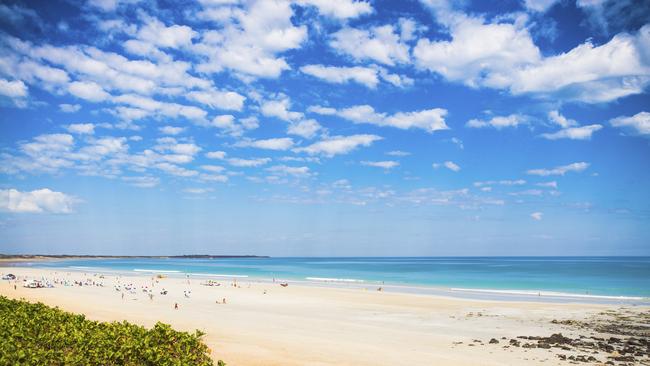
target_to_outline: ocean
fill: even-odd
[[[17,265],[24,266],[103,272],[150,273],[164,273],[170,275],[188,275],[199,278],[246,278],[264,280],[286,280],[369,286],[422,287],[472,293],[507,293],[527,295],[541,294],[613,297],[629,297],[650,298],[650,257],[343,257],[291,257],[287,258],[169,259],[83,259],[22,263]]]

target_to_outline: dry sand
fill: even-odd
[[[126,320],[149,327],[159,320],[181,330],[201,329],[206,333],[205,340],[216,359],[223,359],[229,366],[250,365],[476,365],[567,365],[556,357],[557,350],[505,347],[508,339],[521,335],[547,336],[559,332],[579,337],[581,331],[550,323],[554,319],[582,319],[605,310],[620,308],[612,305],[561,304],[470,300],[424,295],[389,293],[360,289],[328,288],[291,284],[285,288],[278,284],[260,283],[245,279],[238,280],[239,287],[233,287],[230,279],[218,279],[219,287],[202,286],[200,279],[165,278],[156,283],[150,274],[120,277],[118,282],[136,284],[138,290],[135,295],[126,293],[124,299],[114,287],[119,276],[105,274],[103,279],[91,273],[22,268],[0,268],[0,272],[19,275],[18,287],[14,290],[14,281],[0,281],[0,295],[43,302],[73,312],[86,314],[88,318],[101,321]],[[104,282],[104,287],[58,285],[49,289],[27,289],[21,287],[22,278],[51,278]],[[150,286],[154,283],[154,300],[140,290],[141,286]],[[487,344],[492,337],[500,340],[500,344]],[[170,292],[165,296],[158,294],[163,287]],[[185,298],[183,292],[191,289],[191,298]],[[224,298],[227,304],[215,304]],[[179,303],[179,310],[174,310],[174,303]],[[633,311],[649,311],[646,307]]]

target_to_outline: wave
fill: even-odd
[[[366,281],[359,279],[355,279],[335,278],[331,278],[311,277],[306,277],[305,279],[312,281],[331,282],[340,282],[361,283]]]
[[[499,294],[514,295],[537,296],[555,297],[576,298],[602,299],[611,300],[636,300],[638,301],[646,299],[644,297],[630,296],[593,295],[548,291],[520,290],[508,290],[486,289],[460,288],[451,288],[450,291],[476,293]]]
[[[226,274],[221,274],[203,273],[187,273],[190,275],[195,276],[199,276],[218,277],[239,278],[245,278],[249,277],[248,275],[244,275]]]
[[[134,272],[141,272],[160,273],[179,273],[182,271],[174,270],[168,270],[150,269],[133,269]]]

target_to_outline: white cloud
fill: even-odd
[[[466,123],[466,127],[475,128],[479,128],[492,127],[498,129],[509,127],[516,127],[526,121],[526,117],[518,114],[512,114],[507,116],[497,116],[487,120],[472,119]]]
[[[137,177],[122,177],[122,180],[133,186],[141,188],[151,188],[156,186],[160,183],[160,179],[156,177],[148,176],[139,176]]]
[[[208,7],[198,15],[220,24],[221,28],[202,33],[200,42],[193,47],[195,52],[206,57],[206,61],[196,67],[199,72],[220,72],[225,69],[229,69],[244,79],[261,77],[268,78],[276,78],[285,70],[291,69],[288,63],[279,54],[289,50],[299,48],[307,36],[307,27],[303,25],[295,27],[290,19],[295,15],[289,1],[275,0],[258,0],[244,3],[244,9],[235,6],[223,9]]]
[[[403,43],[396,29],[390,25],[374,27],[365,30],[346,27],[333,34],[329,45],[340,53],[348,55],[358,61],[363,61],[370,60],[391,66],[393,66],[398,63],[405,63],[409,62],[409,48],[407,44]]]
[[[305,115],[299,112],[290,111],[291,103],[290,99],[284,95],[280,95],[278,100],[274,100],[264,101],[261,105],[261,112],[264,116],[271,117],[275,117],[287,121],[292,121],[300,119]]]
[[[235,146],[242,147],[252,147],[262,149],[282,151],[286,150],[291,149],[294,145],[293,139],[289,138],[269,138],[271,139],[249,140],[243,140],[238,142]]]
[[[402,157],[411,155],[411,153],[403,151],[397,150],[393,150],[395,151],[390,151],[386,153],[386,155],[393,156]]]
[[[98,84],[94,82],[90,81],[77,81],[69,84],[68,91],[75,96],[92,102],[100,102],[104,101],[111,96]]]
[[[78,200],[68,195],[45,188],[43,189],[22,192],[15,189],[0,189],[0,209],[4,211],[19,213],[42,213],[46,212],[53,213],[71,213],[73,210],[73,206]]]
[[[381,126],[388,126],[402,129],[419,128],[431,133],[438,130],[444,130],[448,129],[444,119],[448,111],[441,108],[437,108],[426,110],[407,112],[399,112],[392,115],[376,112],[373,107],[366,105],[359,105],[339,110],[317,106],[312,106],[308,110],[312,112],[326,115],[330,115],[334,114],[340,117],[356,123],[362,123],[373,124]]]
[[[532,175],[544,176],[557,175],[564,175],[568,172],[581,172],[587,169],[590,164],[585,162],[576,162],[568,165],[560,166],[550,169],[532,169],[527,171],[527,174]]]
[[[21,80],[17,80],[11,81],[4,79],[0,78],[0,94],[12,98],[19,98],[26,97],[28,93],[28,88]]]
[[[631,131],[635,134],[646,136],[650,135],[650,113],[644,111],[632,116],[622,116],[612,119],[609,121],[612,126],[620,128],[627,129]]]
[[[538,12],[542,12],[543,13],[550,9],[554,4],[558,2],[558,0],[524,0],[524,5],[526,9]]]
[[[91,123],[81,123],[79,124],[72,124],[68,125],[65,127],[67,131],[71,133],[82,134],[94,134],[94,131],[95,125]]]
[[[197,107],[168,102],[163,102],[144,96],[133,94],[124,94],[112,98],[114,102],[128,105],[133,108],[125,110],[131,117],[140,118],[150,115],[167,117],[172,118],[177,118],[181,117],[192,120],[200,124],[204,124],[207,111]]]
[[[378,71],[375,69],[367,67],[339,67],[319,65],[307,65],[300,68],[303,73],[307,74],[331,83],[342,84],[352,81],[363,85],[374,90],[379,82]]]
[[[548,181],[550,182],[545,182],[537,183],[536,186],[551,188],[556,189],[558,188],[557,182],[555,181]]]
[[[530,214],[530,217],[535,220],[538,221],[542,220],[543,214],[542,212],[534,212]]]
[[[557,110],[553,110],[548,113],[548,116],[551,121],[561,127],[564,128],[574,127],[578,125],[578,124],[575,120],[569,119],[562,115]]]
[[[238,137],[243,135],[245,131],[255,129],[259,126],[257,119],[253,117],[236,120],[233,115],[220,115],[214,117],[209,125],[209,126],[216,127],[235,137]]]
[[[164,126],[159,128],[159,130],[162,134],[169,135],[177,135],[185,131],[185,127],[168,126]]]
[[[524,185],[528,182],[522,179],[517,179],[519,180],[503,180],[497,181],[493,180],[489,181],[478,181],[473,183],[474,187],[478,187],[495,185],[514,186]]]
[[[224,167],[215,165],[200,165],[201,169],[211,172],[215,173],[219,173],[224,171],[225,169]]]
[[[460,166],[459,166],[455,163],[451,161],[446,161],[441,164],[444,166],[444,167],[452,171],[457,172],[461,170]]]
[[[283,165],[277,165],[264,169],[267,171],[274,174],[283,175],[289,175],[298,177],[311,175],[309,167],[304,166],[298,167],[289,166]]]
[[[371,14],[374,11],[369,2],[365,1],[347,0],[297,0],[297,4],[304,6],[310,5],[315,6],[322,15],[343,20],[348,19],[357,18],[363,15]]]
[[[566,128],[553,133],[545,133],[541,135],[544,138],[551,140],[563,139],[582,140],[589,140],[594,132],[600,130],[604,126],[597,124],[592,125]]]
[[[192,38],[196,37],[198,33],[192,30],[189,26],[182,25],[173,25],[168,27],[158,20],[153,18],[148,18],[142,28],[138,31],[137,38],[143,41],[160,47],[169,48],[178,48],[191,45],[192,43]]]
[[[182,192],[193,194],[198,194],[196,195],[208,193],[213,191],[213,189],[209,188],[187,188],[182,190],[184,191]]]
[[[427,4],[433,9],[440,22],[449,28],[451,40],[439,41],[419,40],[413,52],[418,67],[441,74],[448,80],[461,82],[472,87],[484,86],[508,90],[514,95],[530,93],[540,96],[594,103],[611,101],[629,95],[641,93],[650,82],[650,59],[646,51],[650,42],[650,25],[643,26],[635,35],[623,33],[617,35],[605,44],[595,46],[590,40],[562,54],[544,57],[533,41],[525,25],[527,18],[523,16],[515,17],[513,24],[507,22],[509,17],[502,17],[493,23],[486,23],[484,19],[472,17],[452,10],[446,2],[428,0]]]
[[[204,91],[193,91],[186,94],[186,97],[190,100],[195,101],[213,108],[227,110],[242,111],[246,97],[245,97],[235,92],[229,92],[213,90],[208,90]]]
[[[208,158],[213,159],[217,159],[221,160],[225,158],[227,154],[226,152],[222,151],[211,151],[213,152],[208,152],[204,155]]]
[[[65,104],[60,104],[59,107],[62,112],[69,113],[73,113],[78,111],[81,109],[81,105],[77,104],[67,104],[63,103]]]
[[[230,165],[238,167],[257,167],[268,163],[272,160],[269,158],[257,158],[249,159],[235,158],[231,158],[226,161],[230,164]]]
[[[413,51],[416,63],[419,68],[429,70],[442,75],[448,80],[461,82],[472,87],[486,86],[500,88],[507,87],[513,69],[525,66],[538,61],[540,57],[540,52],[533,42],[528,30],[521,25],[506,23],[497,23],[485,24],[482,19],[466,17],[459,15],[450,28],[451,41],[430,41],[426,39],[420,39]]]
[[[310,145],[306,147],[293,149],[297,152],[305,152],[311,155],[323,155],[327,157],[331,157],[342,154],[346,154],[361,146],[369,146],[374,142],[383,139],[380,136],[367,134],[357,134],[359,135],[341,136],[331,136]]]
[[[383,168],[384,169],[388,170],[396,167],[399,166],[399,162],[395,161],[361,161],[361,164],[366,166]]]
[[[316,121],[312,119],[306,119],[308,120],[303,120],[296,123],[291,123],[287,129],[287,133],[290,134],[300,136],[308,139],[314,137],[318,131],[322,130],[322,126]]]
[[[645,51],[650,43],[650,26],[643,26],[636,35],[622,33],[613,37],[609,42],[596,47],[590,40],[565,53],[555,56],[548,57],[539,62],[524,68],[513,70],[512,78],[509,82],[511,91],[515,94],[528,93],[541,93],[552,94],[568,99],[573,99],[591,103],[608,102],[629,95],[641,93],[650,82],[650,59]]]

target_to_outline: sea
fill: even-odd
[[[514,296],[519,299],[533,299],[538,298],[553,299],[574,298],[612,300],[620,299],[647,302],[650,298],[650,257],[288,257],[199,259],[175,258],[80,259],[21,263],[16,265],[76,271],[159,274],[197,278],[238,280],[309,282],[326,286],[358,287],[408,292],[432,293],[462,297],[489,298]]]

